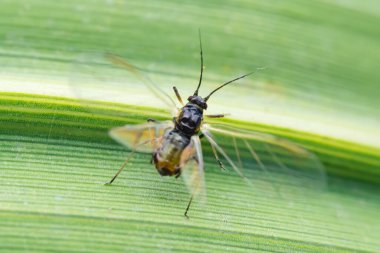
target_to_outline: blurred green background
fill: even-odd
[[[376,0],[354,1],[349,0],[333,1],[154,1],[90,0],[76,1],[0,0],[0,250],[6,252],[232,252],[378,252],[380,248],[380,202],[379,198],[380,166],[380,86],[380,4]],[[160,178],[147,162],[150,158],[140,155],[115,187],[102,186],[128,153],[105,136],[108,128],[126,123],[139,123],[152,116],[164,118],[159,101],[131,75],[109,76],[109,69],[101,67],[94,77],[77,77],[83,74],[77,64],[79,56],[89,52],[109,52],[121,55],[131,63],[141,68],[161,87],[170,94],[172,85],[177,85],[184,98],[193,92],[199,77],[199,52],[198,29],[201,29],[205,61],[204,83],[199,94],[205,95],[223,82],[260,67],[267,69],[222,90],[210,99],[208,113],[230,113],[230,118],[246,121],[234,123],[243,127],[262,130],[298,140],[319,155],[329,174],[327,191],[304,190],[307,198],[286,202],[270,195],[269,186],[259,186],[253,194],[238,177],[220,174],[212,158],[206,156],[208,199],[206,207],[195,204],[191,220],[184,220],[181,214],[189,196],[180,181]],[[119,117],[107,117],[88,114],[82,104],[68,98],[93,99],[127,104],[118,106]],[[96,104],[107,112],[113,106]]]
[[[2,28],[0,32],[2,57],[1,61],[2,89],[68,96],[72,96],[65,86],[72,72],[72,63],[80,53],[92,51],[120,54],[134,64],[157,74],[150,77],[171,93],[171,85],[177,85],[183,94],[190,94],[197,82],[199,69],[198,27],[202,30],[206,69],[204,86],[201,94],[206,94],[219,84],[263,65],[268,69],[236,86],[230,87],[210,100],[212,112],[230,113],[236,118],[299,129],[376,146],[380,145],[380,138],[378,133],[380,100],[380,75],[378,70],[380,55],[379,9],[375,1],[296,1],[180,1],[80,1],[53,2],[49,1],[10,1],[2,0],[0,14]],[[142,101],[130,100],[134,93],[146,93],[145,89],[138,91],[135,84],[134,91],[127,87],[119,101],[131,104],[135,103],[153,105],[149,97]],[[116,101],[111,95],[105,99]]]

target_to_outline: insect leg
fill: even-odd
[[[184,103],[179,93],[177,88],[174,86],[173,85],[173,89],[178,100],[181,104],[183,107],[184,105]]]
[[[242,177],[248,184],[252,184],[251,183],[244,175],[239,167],[235,165],[235,164],[232,160],[224,151],[216,142],[212,137],[212,135],[206,130],[202,130],[203,133],[206,137],[210,143],[219,153],[223,155],[223,156],[228,162],[238,175]]]
[[[113,182],[117,177],[123,170],[126,166],[129,161],[133,156],[136,152],[136,149],[129,154],[129,155],[123,164],[111,180],[104,185],[111,185]],[[138,147],[147,144],[156,140],[158,138],[153,138],[155,139],[144,141],[144,142],[137,145],[136,147]]]
[[[238,158],[239,165],[241,169],[243,168],[242,165],[242,161],[241,161],[239,149],[238,150],[236,139],[237,138],[233,137],[233,142],[237,158]]]
[[[186,218],[189,218],[187,214],[188,212],[193,199],[193,195],[191,195],[191,197],[189,201],[186,209],[184,215]]]
[[[214,146],[211,144],[211,147],[214,155],[218,163],[220,168],[223,170],[225,170],[225,168],[223,164],[220,160],[218,156],[217,152]]]
[[[148,117],[147,122],[160,123],[161,123],[161,122],[155,119],[149,118]]]
[[[135,151],[132,151],[127,158],[123,164],[111,180],[104,185],[111,185],[113,182],[122,171],[125,167],[129,161],[133,156],[135,153]]]
[[[222,118],[226,116],[226,114],[216,114],[212,115],[204,115],[208,118]]]
[[[219,166],[222,170],[225,170],[225,168],[223,164],[219,158],[219,157],[215,148],[213,145],[211,145],[212,151],[215,157],[217,162],[218,162]],[[202,132],[199,136],[200,140],[201,139],[205,136]]]

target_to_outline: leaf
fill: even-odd
[[[380,181],[379,122],[380,96],[378,62],[380,58],[378,1],[180,1],[156,1],[90,0],[78,1],[2,0],[0,11],[0,110],[0,252],[180,252],[380,252],[379,185]],[[77,84],[88,92],[88,97],[113,103],[88,101],[84,104],[69,98],[75,96],[67,84],[73,73],[73,63],[80,54],[88,52],[109,52],[122,56],[142,70],[164,90],[169,92],[175,84],[182,94],[192,94],[199,78],[199,44],[197,34],[201,28],[206,67],[200,94],[206,94],[224,82],[265,65],[267,70],[227,88],[210,99],[209,113],[229,113],[233,119],[223,120],[224,125],[268,133],[295,141],[318,155],[327,170],[327,189],[323,191],[285,186],[280,188],[291,194],[301,191],[306,198],[281,199],[274,192],[270,183],[261,183],[253,190],[232,172],[221,172],[209,148],[205,147],[206,182],[208,197],[205,205],[194,202],[187,221],[183,216],[189,196],[181,180],[160,177],[149,163],[149,157],[140,153],[111,188],[104,186],[123,162],[129,152],[111,140],[106,132],[113,127],[144,122],[147,118],[168,119],[158,102],[133,76],[119,75],[117,86],[84,78]],[[99,74],[119,72],[113,69],[100,67]],[[277,181],[287,182],[285,176]]]
[[[275,251],[280,248],[284,251],[337,252],[360,251],[376,251],[379,225],[378,185],[346,179],[353,176],[347,169],[346,164],[357,164],[350,170],[378,183],[379,177],[371,168],[379,168],[380,158],[373,149],[354,144],[346,145],[339,141],[319,139],[314,136],[288,131],[290,139],[297,135],[299,140],[307,140],[308,145],[316,150],[323,150],[320,156],[331,174],[329,178],[329,187],[324,193],[307,187],[302,190],[308,196],[308,200],[295,198],[291,201],[278,198],[269,184],[257,184],[254,190],[236,175],[230,172],[221,172],[209,149],[205,147],[206,179],[208,197],[207,204],[201,205],[195,201],[189,213],[190,219],[183,218],[189,195],[182,181],[159,176],[149,162],[149,155],[139,154],[111,187],[102,185],[112,177],[129,152],[110,140],[106,132],[111,125],[119,124],[118,120],[83,112],[80,105],[75,105],[75,100],[1,92],[0,199],[0,249],[8,251],[77,251],[81,249],[94,252],[133,251],[197,251],[196,246],[203,252],[244,251]],[[119,105],[125,112],[124,122],[143,121],[142,115],[154,115],[150,109]],[[255,128],[264,127],[230,120],[235,126]],[[358,233],[356,228],[364,225],[367,232],[365,241],[362,233]],[[114,108],[116,104],[93,103],[97,107]],[[293,186],[285,184],[281,187],[291,195]],[[336,166],[342,169],[338,176],[334,176]],[[283,131],[268,126],[269,131]],[[345,154],[341,158],[337,154]]]

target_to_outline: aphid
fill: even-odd
[[[199,82],[193,95],[189,96],[185,105],[176,87],[173,87],[175,95],[182,107],[175,113],[172,121],[160,122],[149,118],[147,123],[139,125],[128,125],[111,129],[109,133],[111,137],[132,150],[125,162],[114,176],[107,184],[111,184],[126,166],[129,160],[135,152],[147,152],[152,153],[151,161],[161,176],[182,176],[191,193],[191,196],[184,214],[186,218],[194,196],[205,197],[204,164],[200,138],[206,138],[211,145],[213,153],[220,167],[223,168],[223,164],[219,158],[218,154],[222,156],[241,178],[245,178],[242,169],[242,164],[236,142],[238,138],[253,159],[264,173],[269,171],[255,151],[250,141],[258,141],[279,147],[295,155],[311,158],[313,162],[317,161],[313,155],[294,143],[271,135],[221,127],[212,126],[204,123],[204,118],[223,118],[225,114],[205,115],[204,113],[208,106],[208,101],[214,93],[227,85],[252,74],[256,71],[240,76],[221,85],[203,98],[198,94],[201,86],[203,73],[203,53],[200,33],[199,32],[201,66]],[[118,56],[107,54],[106,58],[113,63],[128,70],[145,83],[149,89],[168,105],[175,104],[173,100],[157,86],[138,72],[136,68]],[[234,161],[217,143],[211,132],[232,137],[239,162]],[[280,159],[269,147],[268,152],[273,155],[273,159]],[[280,160],[278,164],[288,169]]]

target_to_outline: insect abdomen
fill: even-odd
[[[190,139],[182,134],[174,130],[169,130],[171,131],[166,132],[163,138],[162,144],[160,148],[153,154],[154,161],[157,171],[163,176],[169,175],[170,176],[176,175],[180,173],[180,160],[182,152],[189,143]]]

